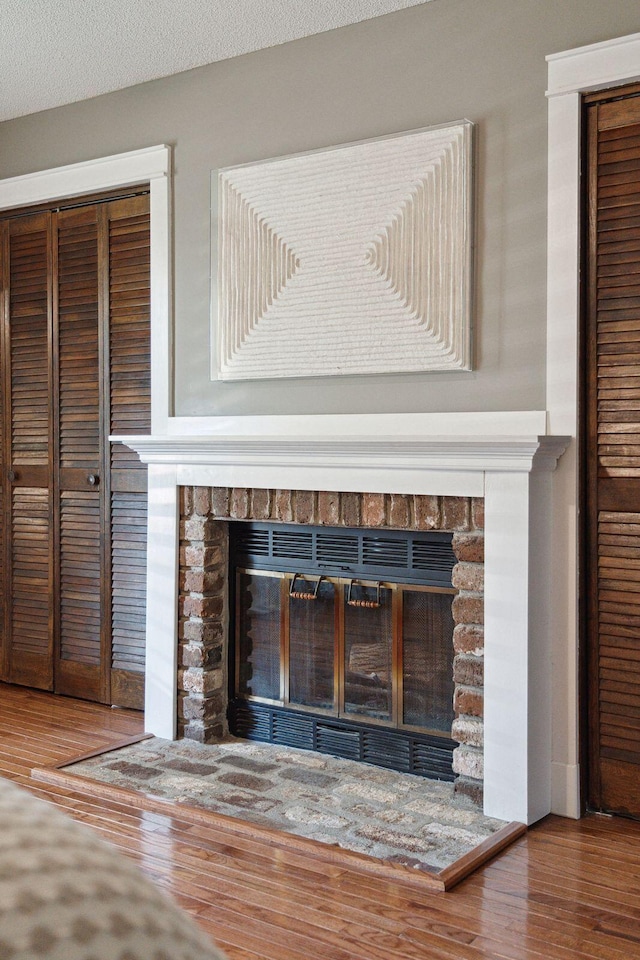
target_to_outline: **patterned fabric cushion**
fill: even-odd
[[[141,874],[136,865],[80,824],[6,780],[0,779],[0,959],[5,960],[170,960],[225,960],[209,939],[184,912]]]

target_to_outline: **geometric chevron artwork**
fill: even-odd
[[[218,176],[217,311],[217,375],[224,380],[463,370],[471,370],[472,124],[468,121],[221,170]]]

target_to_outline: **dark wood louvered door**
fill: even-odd
[[[593,808],[640,817],[640,87],[590,98],[586,104],[588,231],[585,300],[586,311],[585,352],[586,548],[586,588],[589,691],[589,803]]]
[[[105,212],[105,232],[110,268],[106,295],[108,302],[107,347],[110,355],[104,382],[109,397],[105,405],[105,425],[111,435],[148,434],[151,426],[150,333],[150,226],[148,196],[113,202]],[[133,451],[121,444],[110,444],[108,454],[109,498],[106,510],[108,531],[109,555],[105,562],[109,569],[109,670],[112,702],[127,706],[142,706],[144,692],[146,572],[147,470]]]
[[[55,689],[59,692],[103,701],[108,699],[107,677],[103,667],[103,631],[109,626],[104,622],[101,590],[104,565],[102,554],[103,522],[103,431],[101,427],[101,411],[104,400],[100,373],[103,362],[100,291],[104,264],[100,264],[98,229],[99,208],[92,206],[53,214],[57,264],[55,289],[57,301],[54,316],[54,380],[57,386],[57,415],[55,419],[57,515],[58,527],[57,574],[58,589],[55,673]]]
[[[52,389],[51,363],[52,272],[51,267],[51,223],[49,214],[36,214],[3,224],[3,307],[11,322],[3,326],[4,438],[4,522],[3,526],[5,607],[4,677],[13,682],[52,690],[53,683],[53,613],[52,594],[54,581],[51,399]]]
[[[109,443],[109,433],[148,432],[150,425],[149,221],[147,195],[11,219],[2,223],[5,288],[3,333],[4,391],[3,498],[4,582],[3,677],[7,680],[92,700],[139,707],[143,706],[146,536],[146,474],[123,445]]]

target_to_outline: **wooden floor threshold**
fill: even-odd
[[[148,733],[114,743],[104,748],[81,754],[56,765],[35,767],[30,772],[34,780],[60,786],[101,799],[120,801],[138,809],[174,815],[190,823],[212,827],[225,834],[253,839],[271,846],[303,854],[325,862],[371,876],[437,892],[447,892],[527,832],[525,824],[514,822],[510,823],[453,863],[443,869],[429,868],[418,869],[387,861],[308,838],[302,837],[219,813],[94,780],[70,772],[67,768],[76,763],[117,750],[149,738]]]

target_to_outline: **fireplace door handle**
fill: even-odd
[[[290,598],[294,599],[311,600],[316,600],[318,596],[319,587],[324,578],[322,575],[315,581],[315,587],[313,591],[300,591],[295,589],[296,580],[302,575],[295,573],[290,584],[289,593]]]
[[[374,609],[381,607],[381,582],[377,582],[376,593],[376,600],[358,599],[352,598],[352,588],[357,581],[351,580],[349,583],[347,594],[347,605],[355,607]],[[362,589],[366,589],[364,586]]]

